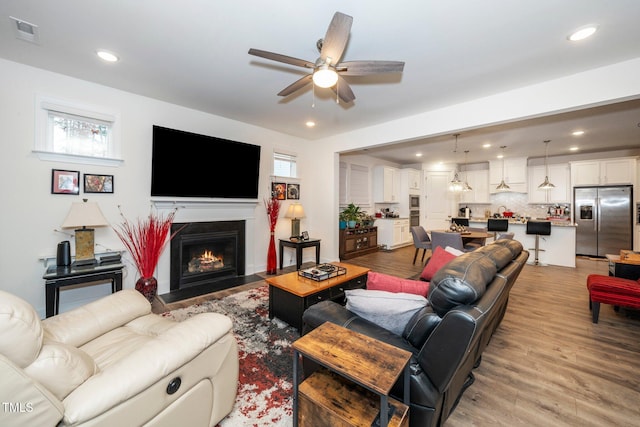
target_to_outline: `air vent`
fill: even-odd
[[[39,30],[37,25],[28,22],[14,17],[9,17],[13,24],[12,26],[16,38],[29,42],[34,43],[39,43]]]

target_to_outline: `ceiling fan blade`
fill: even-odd
[[[331,58],[331,64],[336,64],[341,58],[347,42],[348,40],[353,19],[351,16],[336,12],[333,17],[324,38],[320,56],[324,61],[327,58]]]
[[[339,75],[338,76],[338,80],[337,84],[331,87],[331,88],[337,95],[340,100],[344,103],[348,103],[352,102],[356,98],[352,90],[346,80]]]
[[[389,73],[398,73],[403,71],[404,66],[404,62],[400,61],[348,61],[340,63],[336,67],[337,71],[342,75],[353,76],[359,76],[372,74]]]
[[[287,96],[293,93],[302,88],[308,84],[312,82],[312,74],[303,77],[287,87],[281,91],[276,95],[280,96]]]
[[[315,64],[308,61],[284,55],[266,51],[257,49],[250,48],[248,52],[251,55],[257,56],[276,61],[292,65],[314,69]]]

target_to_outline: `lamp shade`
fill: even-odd
[[[74,202],[71,207],[61,227],[66,228],[94,227],[107,226],[109,225],[107,221],[96,202],[87,202],[86,200],[83,202]]]
[[[292,218],[296,219],[303,218],[305,217],[305,213],[302,205],[298,203],[292,203],[289,207],[285,215],[286,218]]]

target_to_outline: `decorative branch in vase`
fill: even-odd
[[[165,216],[151,211],[147,218],[139,218],[134,222],[128,220],[124,215],[119,204],[120,214],[124,222],[112,228],[129,252],[140,276],[136,283],[135,288],[140,292],[152,303],[157,293],[157,281],[154,275],[160,256],[167,244],[182,228],[169,235],[177,209],[173,210]]]
[[[274,234],[280,210],[280,200],[274,197],[269,199],[265,199],[264,204],[269,218],[270,228],[270,239],[267,257],[267,274],[277,274],[277,259],[275,245],[275,239]]]

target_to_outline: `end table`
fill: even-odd
[[[282,271],[283,265],[283,250],[284,246],[294,248],[296,252],[296,269],[299,271],[302,263],[302,249],[309,247],[315,247],[316,264],[320,264],[320,239],[310,238],[305,240],[299,239],[292,240],[290,239],[279,239],[279,254],[280,258],[279,267]]]

